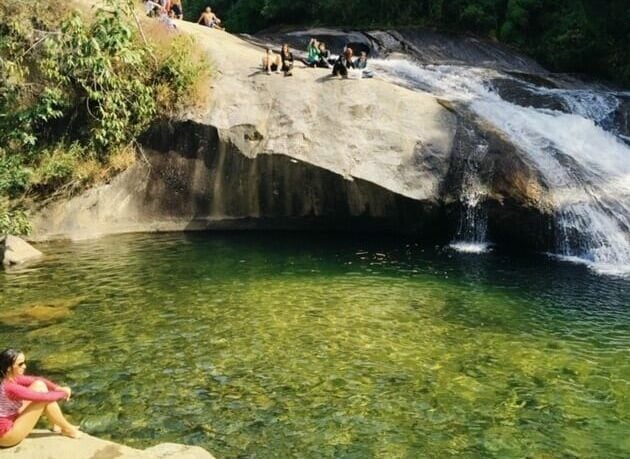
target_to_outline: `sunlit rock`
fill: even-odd
[[[168,443],[160,444],[143,450],[132,448],[109,441],[96,438],[86,434],[79,439],[71,439],[46,430],[37,430],[15,447],[3,450],[2,455],[6,454],[13,459],[40,459],[44,458],[85,459],[200,459],[214,459],[213,455],[199,447]]]
[[[20,238],[12,235],[7,235],[0,237],[0,260],[5,268],[29,262],[38,259],[44,255],[42,253]]]

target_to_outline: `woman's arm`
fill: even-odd
[[[44,377],[23,375],[16,378],[16,383],[22,386],[29,386],[35,381],[39,380],[45,383],[49,391],[54,391],[58,390],[62,387],[45,378]]]
[[[52,402],[67,398],[67,393],[62,391],[37,392],[17,383],[5,383],[4,387],[5,389],[5,394],[10,398],[16,400],[26,400],[36,402]]]

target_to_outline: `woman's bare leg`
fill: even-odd
[[[64,416],[57,402],[50,402],[45,405],[44,413],[48,419],[52,424],[53,431],[72,437],[77,437],[79,433],[78,431],[78,427],[69,423]],[[42,381],[36,381],[28,387],[32,390],[39,392],[48,392],[47,386]],[[28,406],[27,404],[24,409]]]
[[[65,419],[59,406],[56,402],[46,404],[45,413],[48,419],[52,422],[54,426],[59,426],[62,434],[73,438],[77,438],[80,434],[79,429],[75,426],[71,424]]]
[[[27,435],[31,433],[37,422],[43,413],[46,406],[46,402],[32,402],[23,410],[15,421],[11,430],[0,438],[0,446],[4,447],[8,447],[16,445],[24,439]]]
[[[19,443],[32,431],[40,417],[45,413],[48,418],[53,424],[53,428],[58,425],[62,434],[74,438],[78,438],[81,434],[78,427],[74,426],[67,421],[63,415],[59,406],[56,402],[26,402],[23,406],[10,431],[0,438],[0,446],[4,447],[13,446]],[[28,387],[36,392],[48,392],[46,385],[40,381],[36,381]]]

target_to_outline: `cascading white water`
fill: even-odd
[[[572,90],[542,88],[529,84],[528,86],[531,91],[536,94],[555,96],[562,100],[571,113],[593,121],[597,124],[608,130],[614,130],[611,120],[612,116],[618,108],[620,104],[619,98],[613,93],[596,92],[584,89]]]
[[[488,145],[484,143],[479,143],[476,148],[466,159],[462,182],[462,189],[460,197],[462,208],[458,229],[454,240],[450,243],[450,247],[458,251],[466,253],[483,253],[488,251],[490,246],[487,237],[487,212],[484,206],[484,202],[488,194],[487,190],[481,182],[478,175],[479,161],[487,153]]]
[[[506,134],[536,165],[550,187],[552,200],[555,204],[558,240],[557,254],[571,260],[586,263],[599,272],[621,275],[630,275],[630,148],[605,128],[604,122],[616,108],[618,103],[614,95],[600,91],[545,89],[539,91],[553,91],[563,98],[573,113],[516,105],[503,99],[491,89],[490,81],[495,77],[510,78],[493,70],[458,66],[421,66],[407,60],[378,60],[372,64],[384,77],[406,85],[429,91],[441,97],[465,103],[478,115]]]

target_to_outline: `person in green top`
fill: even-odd
[[[320,60],[320,54],[318,45],[319,45],[318,41],[314,38],[311,38],[308,45],[307,50],[307,58],[303,60],[304,64],[310,67],[315,67]]]

